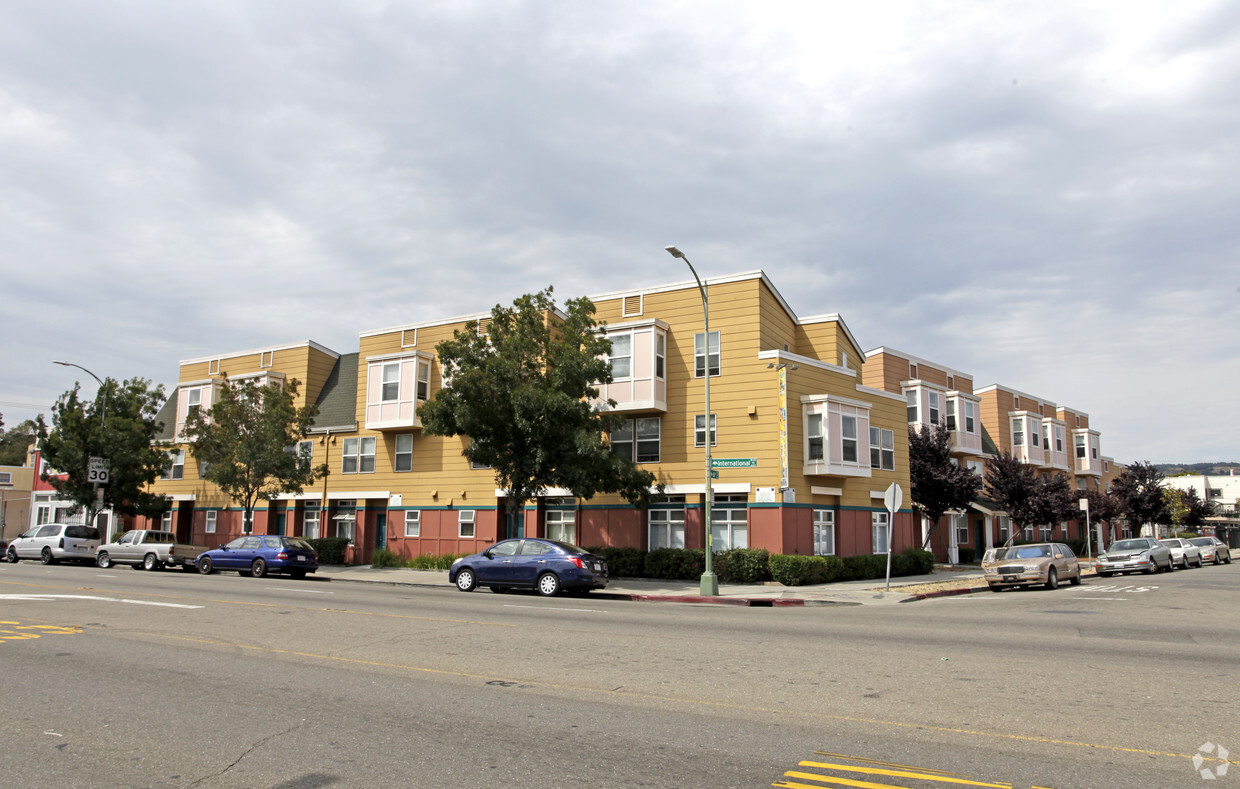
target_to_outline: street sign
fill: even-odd
[[[885,506],[892,515],[899,510],[902,504],[903,496],[901,486],[897,483],[892,482],[889,486],[884,495],[884,502]]]
[[[88,471],[87,482],[100,485],[107,484],[109,480],[109,470],[107,464],[106,458],[91,456],[88,462]]]
[[[721,468],[751,468],[757,466],[757,458],[712,458],[711,462],[712,468],[718,469]]]
[[[711,468],[710,473],[711,479],[719,479],[719,470]]]

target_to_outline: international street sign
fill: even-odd
[[[712,468],[718,469],[721,468],[752,468],[757,466],[757,458],[712,458],[711,463]]]

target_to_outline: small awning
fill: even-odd
[[[1002,516],[1006,516],[1007,514],[998,503],[990,499],[983,497],[979,497],[970,504],[970,508],[979,512],[989,517]]]

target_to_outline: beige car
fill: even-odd
[[[1072,550],[1065,545],[1057,543],[1038,543],[988,549],[981,564],[991,591],[998,592],[1004,588],[1037,585],[1055,590],[1063,579],[1074,585],[1081,584],[1081,572],[1078,559]]]

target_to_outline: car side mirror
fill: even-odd
[[[1064,558],[1064,555],[1060,553],[1053,554],[1055,559],[1060,559]]]
[[[489,559],[492,558],[492,554],[490,550],[489,549],[482,552],[482,556]]]

